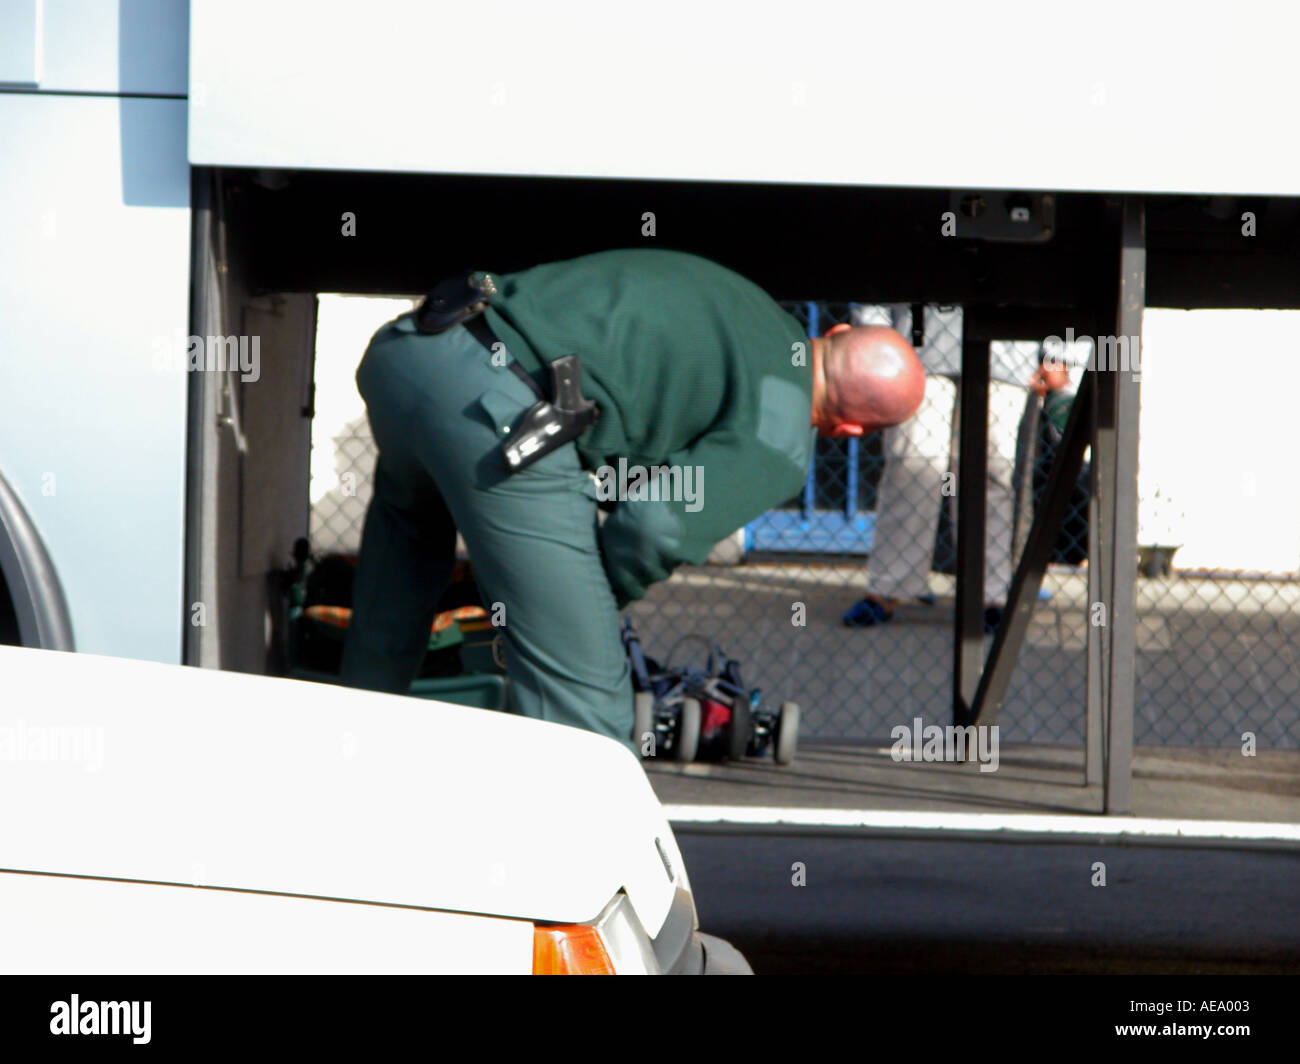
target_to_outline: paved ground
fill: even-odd
[[[1300,973],[1300,848],[1294,842],[1203,845],[1083,836],[970,835],[884,830],[692,823],[679,813],[674,827],[692,878],[703,928],[738,945],[759,973]],[[899,764],[889,756],[889,728],[914,716],[947,724],[950,607],[909,607],[888,627],[851,631],[837,624],[852,571],[825,568],[692,569],[653,599],[641,628],[652,651],[680,632],[706,629],[755,670],[748,679],[779,695],[800,697],[814,737],[786,769],[769,760],[721,764],[646,762],[654,790],[667,805],[790,808],[921,813],[1094,814],[1101,810],[1100,790],[1083,786],[1082,725],[1086,583],[1082,575],[1051,574],[1054,598],[1039,607],[1006,710],[998,771],[980,774],[977,764]],[[1300,824],[1300,706],[1294,650],[1300,612],[1300,586],[1208,580],[1143,581],[1140,592],[1138,748],[1134,757],[1133,814],[1144,817]],[[1248,727],[1259,736],[1256,757],[1243,756],[1239,736]],[[793,603],[807,609],[807,629],[790,625]],[[1097,863],[1105,866],[1106,886],[1094,886]],[[806,885],[791,882],[798,862]]]
[[[706,634],[743,663],[746,683],[764,688],[765,697],[802,703],[805,735],[836,741],[884,739],[894,725],[921,715],[927,722],[948,723],[951,669],[951,578],[932,576],[932,586],[942,597],[936,606],[909,605],[888,625],[866,630],[846,629],[839,620],[862,586],[862,565],[856,562],[692,567],[683,569],[631,610],[649,653],[664,658],[683,634]],[[1140,744],[1239,748],[1244,731],[1254,732],[1260,749],[1300,749],[1300,583],[1176,577],[1139,581],[1137,739]],[[1004,742],[1081,743],[1085,683],[1086,573],[1054,567],[1044,584],[1054,596],[1038,606],[1001,718]],[[687,643],[677,654],[687,656],[695,649]]]
[[[1134,848],[1085,843],[1017,845],[1003,842],[939,841],[750,834],[723,836],[677,831],[690,873],[703,929],[728,939],[744,952],[757,973],[985,974],[1054,972],[1195,973],[1300,972],[1300,853],[1255,853],[1220,850]],[[795,862],[802,864],[804,886],[793,885]],[[1095,885],[1097,863],[1105,865],[1105,886]]]

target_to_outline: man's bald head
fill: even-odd
[[[820,434],[829,436],[862,435],[901,423],[915,414],[924,394],[925,374],[915,350],[896,330],[882,326],[836,326],[815,346],[814,369],[813,422]]]

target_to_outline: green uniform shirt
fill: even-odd
[[[719,265],[686,253],[649,249],[604,252],[495,277],[498,289],[486,314],[488,324],[523,368],[540,376],[541,363],[576,353],[583,369],[583,395],[599,404],[601,418],[576,442],[583,465],[595,472],[598,497],[624,482],[628,489],[602,529],[602,550],[608,576],[620,605],[643,596],[648,585],[667,577],[680,562],[702,563],[715,542],[800,491],[811,457],[811,357],[804,329],[757,286]],[[657,502],[636,467],[653,477],[655,465],[675,470],[658,476]]]

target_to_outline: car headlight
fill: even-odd
[[[591,924],[535,925],[533,974],[662,974],[662,969],[650,940],[625,894],[619,893]]]

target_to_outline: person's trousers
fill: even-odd
[[[436,606],[454,563],[456,531],[463,535],[491,621],[500,626],[516,709],[527,716],[579,727],[631,743],[633,701],[630,673],[619,635],[619,615],[598,551],[595,485],[571,442],[514,475],[507,475],[500,442],[537,398],[507,367],[493,366],[489,352],[461,325],[433,337],[388,326],[375,336],[357,372],[379,454],[373,496],[365,522],[340,681],[351,686],[399,693],[408,690],[423,656]]]
[[[958,463],[952,460],[952,431],[958,384],[948,376],[928,375],[923,402],[914,417],[884,432],[885,463],[877,498],[876,519],[869,562],[869,586],[877,595],[902,599],[926,594],[944,488],[952,499],[954,521]],[[1004,604],[1011,576],[1014,505],[1013,477],[1018,433],[1026,395],[1025,387],[994,381],[989,385],[985,604]]]

